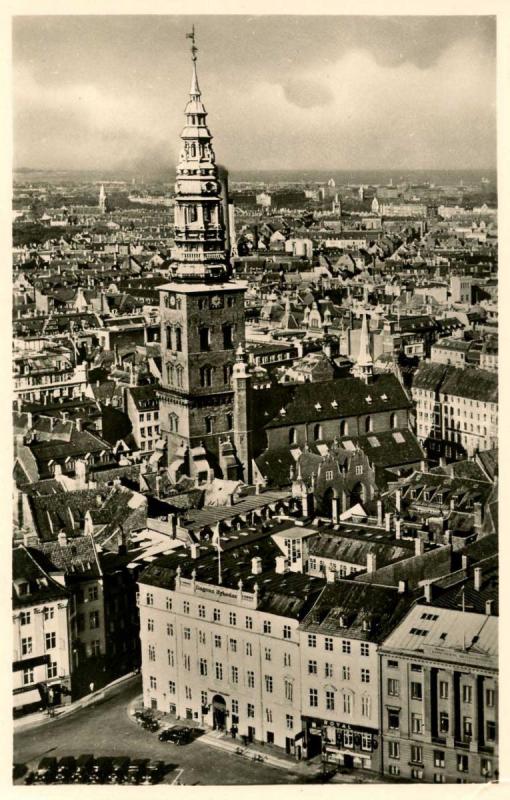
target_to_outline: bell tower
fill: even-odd
[[[202,102],[197,73],[197,49],[194,28],[187,38],[191,39],[192,76],[189,97],[185,110],[185,124],[181,136],[182,144],[177,168],[175,206],[175,247],[172,254],[171,281],[160,288],[162,383],[160,394],[160,428],[167,441],[169,472],[175,477],[185,474],[199,481],[210,479],[213,475],[231,478],[247,477],[247,467],[235,452],[234,389],[232,378],[237,348],[244,345],[244,299],[245,285],[230,278],[230,264],[226,248],[221,187],[205,108]]]

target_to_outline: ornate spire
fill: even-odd
[[[362,324],[360,340],[360,345],[358,358],[352,372],[355,377],[366,379],[373,374],[373,362],[370,350],[370,344],[367,319],[367,314],[363,312],[362,320]]]
[[[192,76],[189,100],[185,109],[186,123],[181,134],[182,146],[177,169],[175,215],[175,248],[172,255],[175,266],[174,277],[186,280],[225,279],[228,273],[225,243],[225,224],[222,211],[218,174],[212,142],[212,136],[206,123],[207,113],[202,101],[196,70],[197,52],[195,29],[193,25],[191,33],[185,34],[191,41]]]

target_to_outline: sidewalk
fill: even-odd
[[[13,720],[14,734],[29,728],[52,723],[77,711],[115,695],[115,694],[140,678],[139,673],[130,673],[121,677],[97,691],[86,695],[73,703],[67,704],[55,709],[54,716],[50,716],[45,712],[36,712]]]

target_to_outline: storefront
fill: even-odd
[[[363,769],[375,771],[379,770],[379,754],[378,750],[379,740],[378,732],[366,727],[355,726],[335,721],[303,717],[305,738],[307,749],[307,755],[309,759],[321,751],[324,762],[348,768]]]

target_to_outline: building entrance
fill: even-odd
[[[213,728],[216,729],[223,730],[225,727],[226,713],[226,703],[224,698],[220,695],[215,695],[212,702],[213,712]]]

